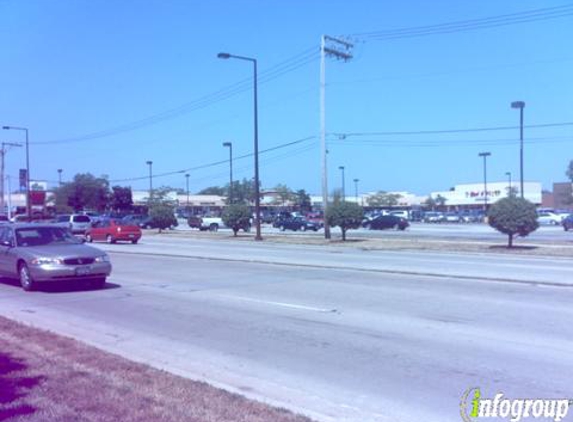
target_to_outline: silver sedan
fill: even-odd
[[[32,290],[40,284],[45,282],[60,281],[88,281],[96,287],[101,288],[105,285],[106,279],[111,273],[112,268],[109,257],[105,252],[85,244],[71,234],[69,230],[56,225],[44,224],[23,224],[5,224],[0,226],[0,277],[13,278],[19,279],[23,289],[28,291]]]

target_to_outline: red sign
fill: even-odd
[[[43,206],[45,205],[46,193],[45,191],[30,191],[30,202],[31,206]]]

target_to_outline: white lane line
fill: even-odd
[[[338,311],[335,309],[328,309],[309,306],[280,302],[270,301],[255,299],[247,297],[231,295],[218,295],[216,296],[232,299],[251,302],[260,304],[276,306],[294,309],[304,310],[317,312],[328,313],[332,313]]]

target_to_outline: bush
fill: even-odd
[[[174,214],[174,210],[172,206],[162,203],[158,203],[152,205],[149,210],[149,216],[152,220],[152,225],[158,228],[160,233],[164,229],[177,226],[178,224],[177,220]]]
[[[329,225],[333,227],[338,226],[341,228],[343,241],[346,241],[346,231],[350,229],[355,229],[360,227],[364,216],[363,208],[357,204],[348,202],[340,202],[332,204],[328,207],[326,216],[325,217]]]
[[[513,238],[516,234],[523,237],[536,230],[539,225],[537,219],[536,208],[534,204],[520,197],[511,196],[502,199],[494,203],[489,209],[488,214],[489,225],[502,233],[508,234],[508,248],[513,247]]]
[[[237,236],[237,232],[241,229],[245,231],[250,230],[251,211],[249,206],[240,204],[235,204],[225,207],[221,217],[225,225],[233,230],[234,236]]]

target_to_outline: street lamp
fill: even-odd
[[[257,84],[257,59],[247,57],[234,55],[227,53],[219,53],[217,57],[221,59],[226,59],[233,58],[248,61],[253,63],[254,108],[254,161],[255,205],[256,231],[255,240],[259,241],[262,240],[261,231],[260,204],[260,191],[258,151],[258,125]]]
[[[5,179],[5,157],[9,147],[21,147],[22,145],[18,143],[2,142],[0,152],[1,157],[0,158],[1,162],[0,167],[0,212],[4,213],[5,207],[5,187],[4,183]]]
[[[152,168],[153,162],[151,161],[146,161],[146,163],[149,167],[149,201],[151,201],[152,197],[152,189],[153,191],[152,184]]]
[[[186,181],[186,185],[187,203],[187,209],[189,206],[190,199],[189,188],[189,179],[190,175],[189,174],[185,174]]]
[[[512,173],[510,172],[506,172],[505,175],[508,176],[508,196],[512,196]]]
[[[483,157],[484,180],[485,201],[484,210],[488,211],[487,210],[488,202],[487,179],[486,160],[488,156],[492,156],[490,152],[483,152],[478,154],[478,156]]]
[[[232,143],[230,142],[224,142],[222,145],[229,148],[229,165],[230,169],[229,200],[229,204],[233,204],[233,162]]]
[[[358,185],[359,179],[355,178],[353,181],[355,185],[355,194],[356,202],[358,205],[359,200],[358,195]]]
[[[339,170],[341,170],[342,186],[342,200],[344,203],[345,199],[345,167],[343,166],[339,166]]]
[[[520,184],[521,198],[524,198],[524,185],[523,162],[523,129],[524,113],[525,101],[515,101],[511,103],[511,108],[518,109],[520,110]]]
[[[58,172],[58,176],[59,186],[63,185],[62,184],[62,173],[63,169],[58,169],[57,172]]]
[[[28,130],[27,128],[12,126],[3,126],[3,130],[18,130],[25,131],[26,158],[26,207],[28,219],[31,221],[32,215],[31,211],[30,194],[30,176],[29,153],[29,141]]]

